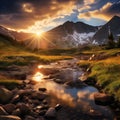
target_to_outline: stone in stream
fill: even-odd
[[[48,118],[55,118],[56,116],[56,112],[55,108],[52,107],[51,106],[45,114],[45,117]]]
[[[0,115],[8,115],[8,114],[2,106],[0,106]]]
[[[80,88],[84,87],[88,86],[87,85],[79,80],[75,81],[70,81],[65,83],[65,85],[72,87]]]
[[[57,111],[61,109],[63,107],[59,104],[58,103],[55,107],[56,112]]]
[[[16,106],[15,105],[10,103],[11,104],[7,104],[2,107],[6,110],[7,113],[12,114],[12,113],[15,109]]]
[[[95,93],[94,96],[95,103],[98,105],[105,105],[103,106],[109,105],[114,102],[112,101],[114,100],[113,97],[104,93]]]
[[[61,84],[65,83],[65,81],[60,79],[54,79],[54,82]]]
[[[45,92],[47,89],[45,88],[39,88],[39,91]]]
[[[36,93],[32,93],[31,96],[32,99],[36,99],[40,100],[40,101],[45,99],[47,96],[47,94],[39,92],[34,92]]]
[[[11,115],[1,115],[0,118],[0,120],[22,120],[20,117]]]
[[[3,104],[8,103],[11,99],[13,95],[12,92],[7,89],[3,87],[0,87],[0,103]]]

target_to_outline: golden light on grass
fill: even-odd
[[[33,80],[37,82],[38,82],[42,81],[43,77],[43,74],[39,72],[38,72],[33,76]]]

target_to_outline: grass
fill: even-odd
[[[0,75],[0,86],[4,86],[9,89],[12,89],[16,87],[21,85],[22,83],[22,81],[8,78],[2,75]]]
[[[104,92],[108,93],[112,95],[114,95],[115,99],[120,101],[120,63],[119,59],[120,61],[120,56],[117,56],[118,53],[119,55],[120,49],[112,49],[110,50],[104,50],[96,51],[96,55],[97,53],[98,55],[102,53],[104,53],[104,55],[107,55],[107,58],[100,60],[94,60],[90,61],[86,60],[79,61],[79,66],[81,66],[88,65],[86,66],[91,67],[91,73],[89,74],[89,78],[95,79],[96,80],[96,84],[100,86]],[[94,53],[95,55],[95,52]]]

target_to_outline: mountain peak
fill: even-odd
[[[62,25],[66,25],[73,24],[75,23],[71,21],[67,21]]]
[[[113,16],[111,20],[114,19],[120,19],[120,17],[116,15],[114,16]]]

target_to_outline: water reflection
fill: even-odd
[[[44,87],[43,86],[47,89],[47,91],[52,97],[50,102],[52,107],[53,106],[54,106],[59,103],[60,104],[67,106],[71,108],[75,108],[77,110],[81,110],[81,112],[85,112],[84,113],[92,115],[92,114],[97,116],[101,115],[107,117],[111,117],[111,119],[108,120],[112,120],[112,112],[109,109],[109,108],[103,106],[99,106],[95,104],[93,95],[94,95],[95,92],[99,92],[98,91],[96,88],[88,86],[89,87],[79,88],[67,88],[63,85],[60,85],[54,82],[55,81],[44,80],[40,82],[34,86],[34,90],[35,88],[36,90],[40,87]]]
[[[43,78],[43,74],[39,72],[38,72],[34,74],[32,78],[32,80],[37,81],[35,82],[40,82]]]
[[[35,90],[38,90],[41,86],[43,89],[43,87],[47,89],[47,91],[51,96],[51,106],[54,106],[59,103],[66,106],[67,104],[67,106],[76,110],[80,110],[80,112],[82,111],[87,114],[99,116],[99,115],[104,117],[111,118],[111,119],[108,120],[112,120],[112,112],[111,112],[109,108],[103,106],[99,106],[95,104],[93,95],[94,95],[95,92],[99,92],[98,91],[96,88],[89,86],[80,88],[72,87],[74,88],[68,87],[63,86],[65,85],[55,83],[54,81],[49,79],[45,80],[44,79],[45,75],[44,77],[40,72],[38,72],[34,75],[33,76],[33,80],[37,81],[38,82],[34,87]],[[77,81],[81,73],[82,72],[77,69],[67,68],[60,68],[59,75],[60,76],[62,80],[73,80],[75,83],[76,79],[77,79]],[[43,67],[47,69],[47,67],[49,68],[51,67],[52,69],[55,68],[54,63],[52,67],[52,65],[46,66],[38,66],[38,68],[42,68]],[[59,67],[58,65],[57,67]]]
[[[43,68],[43,65],[38,65],[38,67],[37,65],[38,69]]]

